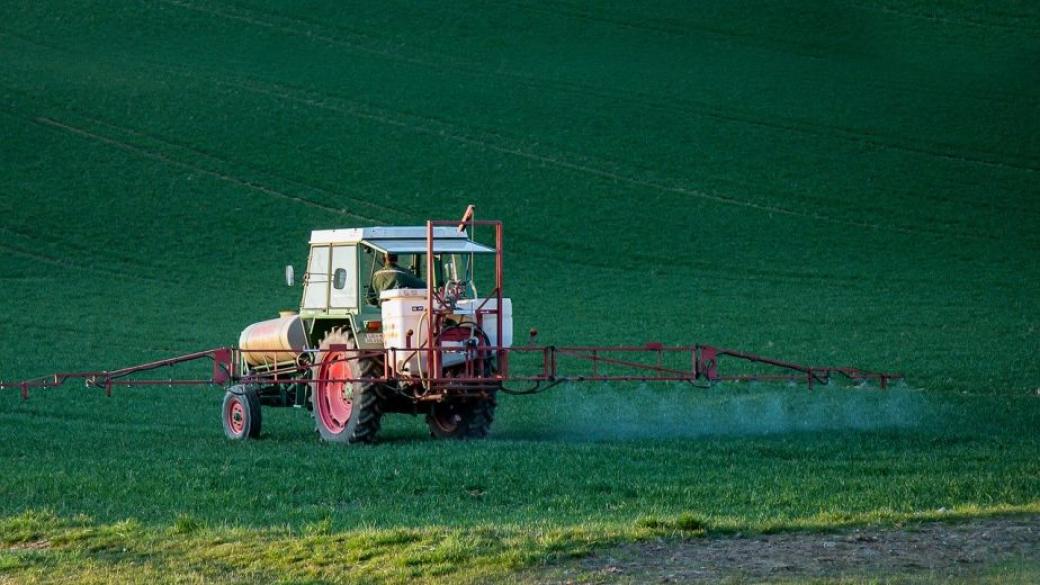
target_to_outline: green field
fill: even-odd
[[[710,389],[632,384],[564,386],[533,397],[503,397],[490,440],[462,443],[434,442],[420,418],[389,418],[379,446],[344,448],[318,443],[306,411],[265,409],[264,439],[246,445],[225,441],[219,420],[220,388],[118,388],[113,397],[74,385],[35,393],[24,403],[13,390],[0,392],[0,581],[371,582],[512,580],[519,573],[631,539],[833,527],[1040,511],[1040,6],[1024,2],[678,2],[410,3],[267,2],[262,0],[48,1],[8,3],[0,16],[0,379],[121,366],[235,342],[244,326],[298,305],[300,289],[283,286],[282,266],[305,263],[309,230],[451,219],[475,202],[479,217],[505,221],[506,294],[513,298],[517,335],[537,326],[541,342],[554,344],[707,343],[795,360],[906,372],[908,381],[890,390],[729,384]]]

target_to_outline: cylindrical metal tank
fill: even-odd
[[[293,362],[303,352],[307,342],[304,326],[298,315],[287,315],[284,311],[281,317],[252,324],[242,331],[239,341],[239,349],[252,351],[242,351],[242,357],[250,367],[272,366],[276,364]]]

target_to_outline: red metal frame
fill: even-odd
[[[503,245],[502,222],[497,220],[474,220],[472,208],[468,208],[462,220],[427,220],[427,234],[427,278],[431,280],[431,286],[427,286],[426,319],[428,329],[427,358],[430,380],[436,380],[443,377],[442,352],[438,351],[444,317],[451,314],[451,308],[434,281],[435,267],[434,251],[435,227],[442,226],[456,226],[461,232],[470,227],[491,226],[495,231],[495,285],[492,293],[496,301],[495,309],[483,309],[483,303],[476,311],[478,320],[482,320],[482,316],[491,313],[496,314],[496,339],[503,340],[503,321],[501,314],[503,303]],[[508,376],[508,351],[504,348],[495,348],[498,372],[504,376]],[[445,308],[437,309],[438,305]]]
[[[832,377],[839,376],[855,382],[874,381],[884,390],[891,381],[904,378],[900,373],[869,371],[847,366],[808,366],[709,345],[667,346],[656,342],[639,346],[559,346],[483,347],[481,351],[494,351],[497,355],[528,354],[542,357],[539,371],[521,375],[508,375],[500,371],[484,377],[478,368],[471,368],[462,375],[415,378],[414,383],[421,382],[433,391],[419,396],[418,400],[443,400],[451,391],[468,390],[477,391],[510,383],[531,383],[536,387],[517,393],[528,393],[544,384],[555,385],[565,382],[597,381],[602,382],[720,382],[779,381],[806,382],[810,389],[815,384],[829,382]],[[26,399],[30,389],[57,387],[72,379],[83,379],[88,387],[104,388],[109,395],[114,386],[273,384],[374,382],[381,383],[397,382],[398,378],[379,376],[323,379],[309,377],[310,365],[303,364],[266,372],[240,372],[236,368],[244,351],[271,352],[270,348],[247,350],[230,347],[221,347],[116,370],[63,373],[17,382],[0,382],[0,389],[20,389]],[[213,359],[211,378],[139,379],[131,376],[165,367],[172,367],[203,359]],[[719,372],[719,360],[722,356],[769,366],[785,371],[780,373],[725,374]],[[345,347],[336,349],[350,361],[375,357],[388,359],[391,350],[363,350]],[[562,372],[559,363],[561,357],[590,364],[591,371]],[[688,356],[688,367],[681,368],[664,364],[666,356]],[[445,352],[472,351],[436,347],[431,350],[439,358]],[[651,356],[656,358],[653,364],[637,361],[635,356]],[[625,370],[621,372],[602,373],[602,366]]]

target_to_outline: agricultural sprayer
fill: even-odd
[[[319,230],[312,232],[299,311],[283,311],[279,317],[250,325],[241,333],[237,347],[220,347],[115,370],[55,374],[17,382],[0,382],[0,389],[19,389],[26,400],[32,388],[56,387],[76,378],[109,394],[115,386],[182,385],[214,385],[226,389],[221,414],[225,434],[232,439],[248,439],[260,436],[262,407],[298,407],[311,411],[317,432],[326,441],[348,443],[373,441],[387,412],[424,415],[433,436],[444,438],[483,438],[490,430],[499,393],[532,394],[565,382],[596,381],[684,382],[704,387],[722,381],[796,381],[812,386],[840,376],[856,382],[875,381],[883,389],[901,374],[866,371],[855,368],[807,366],[708,345],[558,346],[538,344],[535,329],[524,343],[514,344],[511,299],[505,296],[503,285],[503,233],[501,221],[475,220],[471,205],[461,220],[427,221],[425,226]],[[202,359],[213,360],[209,378],[143,378],[146,373]],[[724,357],[756,365],[751,373],[727,373],[719,366]],[[482,263],[491,286],[481,296],[477,274]],[[285,269],[290,287],[296,278],[291,266]],[[487,239],[493,232],[493,243],[481,243],[477,233]]]

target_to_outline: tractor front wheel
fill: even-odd
[[[372,443],[381,425],[382,409],[376,389],[376,383],[370,382],[346,381],[352,379],[377,376],[381,371],[377,361],[370,358],[359,358],[353,336],[338,327],[328,332],[321,342],[311,375],[316,381],[312,383],[312,404],[317,431],[324,441],[340,443]]]
[[[431,435],[436,438],[473,439],[482,439],[487,437],[494,418],[494,412],[496,405],[496,394],[492,391],[488,398],[466,401],[448,401],[435,404],[431,407],[431,411],[427,414],[426,419]]]
[[[498,385],[485,389],[485,396],[480,398],[456,399],[433,404],[425,417],[431,436],[436,438],[455,439],[482,439],[488,436],[497,404],[497,396]],[[478,352],[483,356],[483,378],[490,380],[495,370],[493,359],[487,350],[479,347]],[[488,346],[487,337],[477,330],[484,347]],[[462,375],[465,366],[453,370],[456,376]]]
[[[255,390],[242,385],[235,385],[228,388],[223,401],[222,412],[222,417],[224,432],[229,439],[236,440],[254,439],[259,437],[261,429],[261,407],[259,398]]]

